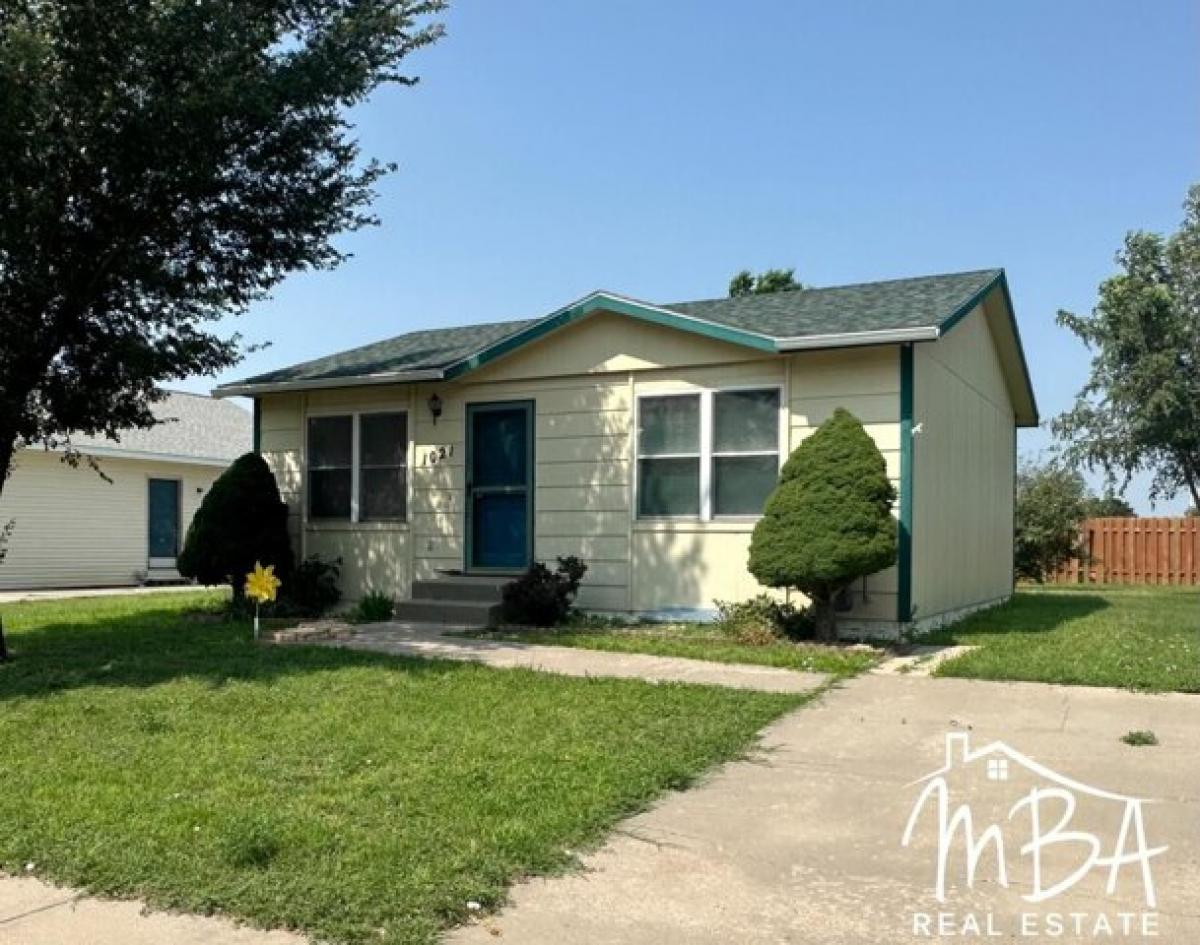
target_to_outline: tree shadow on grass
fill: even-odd
[[[1111,607],[1111,603],[1100,595],[1083,593],[1023,592],[1018,591],[1010,602],[971,616],[956,624],[939,630],[922,639],[921,642],[956,644],[972,642],[970,638],[980,635],[1047,633],[1062,629],[1065,625]]]
[[[51,622],[11,633],[9,641],[14,661],[0,665],[0,699],[39,697],[86,687],[118,687],[147,688],[175,680],[198,680],[216,688],[235,681],[268,683],[295,674],[329,672],[358,667],[384,666],[400,672],[437,676],[473,669],[466,664],[406,657],[323,646],[273,645],[254,643],[248,621],[216,621],[166,608],[80,621]]]

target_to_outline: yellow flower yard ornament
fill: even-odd
[[[254,623],[254,636],[257,640],[259,636],[259,609],[262,603],[270,602],[276,600],[278,588],[283,584],[280,579],[274,575],[274,565],[269,565],[264,568],[261,563],[256,561],[254,570],[247,574],[244,589],[246,596],[254,600],[256,605]]]

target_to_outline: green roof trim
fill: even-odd
[[[999,285],[1003,294],[1008,323],[1013,335],[1018,356],[1022,370],[1023,383],[1032,408],[1033,420],[1030,426],[1037,427],[1039,422],[1039,410],[1034,392],[1026,355],[1021,338],[1009,287],[1006,276],[1002,270],[999,281]]]
[[[938,326],[941,333],[947,332],[975,309],[998,284],[1005,280],[1004,273],[1001,269],[997,274],[967,299],[947,318]]]
[[[676,312],[606,292],[596,292],[497,342],[446,368],[444,374],[445,379],[450,379],[480,368],[487,363],[596,311],[610,311],[637,319],[714,338],[720,340],[773,353],[777,351],[775,340],[767,336],[682,315]]]

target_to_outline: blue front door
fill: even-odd
[[[177,480],[159,479],[150,479],[148,483],[148,559],[151,567],[174,567],[180,544],[180,484]]]
[[[472,570],[520,571],[529,566],[532,557],[533,471],[533,402],[505,402],[467,405],[466,509],[467,567]]]

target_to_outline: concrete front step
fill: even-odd
[[[498,619],[501,607],[498,599],[489,600],[448,600],[424,598],[416,598],[396,603],[393,620],[456,625],[489,626]]]
[[[444,576],[433,580],[418,580],[413,582],[411,595],[414,600],[471,601],[498,603],[501,599],[503,587],[514,579],[510,577],[490,577],[458,576]]]

